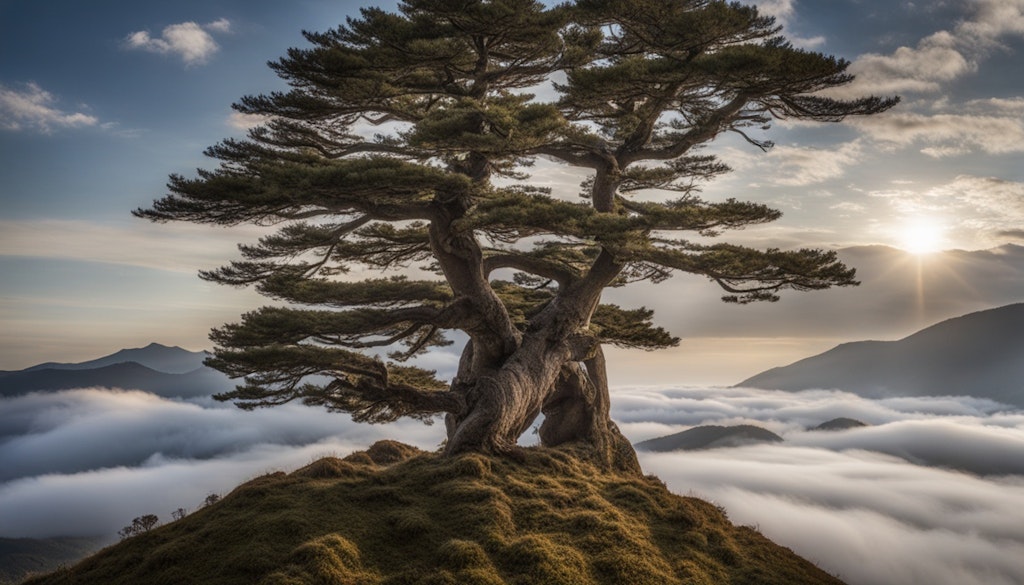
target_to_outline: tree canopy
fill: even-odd
[[[791,46],[774,20],[745,5],[711,0],[583,0],[551,7],[533,0],[402,0],[396,14],[372,7],[327,32],[304,32],[308,44],[269,65],[290,89],[240,99],[234,109],[266,120],[243,139],[227,139],[205,151],[220,164],[193,177],[171,176],[168,195],[135,215],[157,221],[179,220],[224,225],[247,223],[280,225],[277,232],[241,249],[241,259],[200,276],[225,285],[250,286],[281,303],[252,312],[212,333],[217,348],[210,365],[246,381],[221,397],[248,409],[298,400],[350,413],[355,420],[374,422],[446,414],[448,451],[508,452],[542,411],[546,417],[539,433],[544,445],[583,444],[599,462],[621,469],[637,469],[631,448],[608,417],[608,395],[602,344],[657,350],[679,341],[652,321],[652,311],[600,303],[602,290],[638,281],[661,281],[678,272],[700,275],[722,287],[727,302],[773,301],[783,289],[812,290],[855,284],[854,271],[823,250],[760,250],[715,240],[726,232],[777,220],[780,212],[756,202],[701,199],[699,186],[730,169],[700,148],[725,132],[736,132],[760,150],[772,147],[754,134],[778,118],[831,122],[888,110],[897,98],[830,99],[820,92],[850,82],[846,61]],[[467,336],[456,377],[448,382],[404,361],[449,343],[453,330]],[[587,173],[579,192],[558,192],[528,172],[540,157]]]

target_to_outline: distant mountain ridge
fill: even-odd
[[[123,349],[113,354],[81,363],[63,363],[49,362],[36,365],[21,371],[23,372],[47,369],[54,370],[77,370],[92,369],[121,363],[134,362],[156,371],[171,374],[184,374],[203,367],[203,361],[212,354],[204,351],[195,352],[189,351],[177,346],[167,346],[154,342],[142,348]]]
[[[635,447],[640,450],[661,452],[685,450],[699,450],[742,446],[759,443],[770,442],[782,442],[784,438],[766,429],[752,425],[719,426],[715,425],[705,425],[696,427],[677,433],[636,443]]]
[[[964,315],[943,321],[898,341],[862,341],[842,344],[824,353],[801,360],[790,365],[771,369],[740,382],[737,386],[793,391],[818,388],[840,389],[871,398],[932,395],[966,395],[990,399],[1024,408],[1024,302]]]
[[[0,372],[0,397],[10,397],[37,391],[53,391],[91,387],[103,387],[142,390],[167,398],[191,398],[210,395],[231,390],[235,385],[226,375],[203,365],[203,360],[210,355],[206,352],[193,352],[179,348],[153,343],[143,348],[125,349],[104,357],[80,363],[44,363],[15,372]]]

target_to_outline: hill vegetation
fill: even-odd
[[[718,507],[698,499],[674,495],[656,478],[603,472],[565,450],[538,448],[522,450],[517,458],[469,454],[446,458],[387,440],[342,459],[328,456],[290,474],[273,473],[243,484],[219,502],[169,524],[120,542],[75,566],[28,580],[27,585],[177,583],[290,585],[313,584],[419,585],[438,584],[652,584],[840,584],[839,580],[748,527],[733,526]]]

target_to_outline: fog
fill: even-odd
[[[757,424],[784,436],[784,443],[685,453],[640,453],[644,471],[660,476],[675,493],[696,495],[724,506],[733,522],[752,526],[853,585],[883,584],[994,585],[1024,582],[1024,527],[1019,520],[1024,504],[1024,414],[992,401],[966,397],[934,397],[869,400],[838,391],[779,392],[737,388],[619,388],[612,391],[613,416],[630,439],[637,442],[703,424]],[[167,522],[173,509],[196,509],[209,493],[224,494],[239,483],[268,472],[293,470],[327,454],[343,455],[386,437],[434,450],[443,438],[443,426],[404,422],[388,425],[356,425],[345,416],[295,405],[248,412],[210,401],[177,402],[138,392],[83,389],[0,400],[0,537],[114,534],[138,515],[154,513]],[[835,432],[805,430],[839,416],[858,419],[871,426]]]

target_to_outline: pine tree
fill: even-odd
[[[607,468],[640,472],[632,449],[610,418],[603,344],[655,350],[679,341],[652,322],[652,311],[599,303],[603,289],[641,280],[661,281],[676,271],[702,275],[724,288],[728,302],[773,301],[783,289],[814,290],[855,284],[854,275],[831,251],[759,249],[709,242],[723,232],[776,220],[780,212],[755,202],[702,200],[698,187],[729,168],[698,149],[724,132],[737,132],[758,148],[771,148],[747,132],[784,118],[831,122],[888,110],[897,98],[829,99],[819,92],[852,81],[844,60],[795,48],[780,36],[775,20],[741,4],[710,0],[583,0],[550,8],[533,0],[402,0],[398,14],[370,8],[327,33],[303,33],[310,44],[270,65],[291,90],[241,98],[235,109],[267,119],[244,140],[228,139],[206,150],[220,165],[193,178],[171,176],[168,195],[135,215],[157,221],[178,220],[215,224],[280,224],[277,232],[241,249],[243,259],[200,276],[213,282],[255,288],[283,305],[263,307],[211,333],[217,347],[210,365],[245,382],[220,398],[250,409],[298,400],[351,414],[355,421],[378,422],[445,415],[449,455],[470,451],[508,453],[541,412],[540,441],[547,446],[568,445]],[[539,156],[588,172],[581,197],[530,184],[527,171]],[[468,337],[453,381],[402,362],[450,342],[452,330]],[[358,280],[345,275],[354,269],[380,271],[382,277]],[[537,92],[558,93],[555,101],[537,99]],[[651,193],[675,192],[668,201]],[[389,350],[387,362],[373,351]]]

